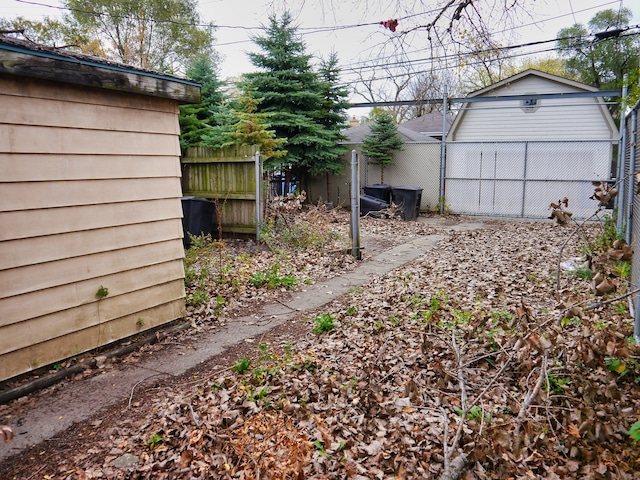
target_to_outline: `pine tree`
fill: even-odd
[[[259,99],[258,112],[270,114],[269,123],[277,138],[287,139],[280,149],[288,151],[286,155],[267,163],[267,167],[283,169],[285,165],[289,166],[303,183],[307,174],[311,172],[322,172],[330,157],[327,152],[335,147],[335,135],[318,120],[318,113],[323,107],[322,83],[318,75],[313,69],[310,62],[311,56],[305,53],[305,44],[300,39],[290,13],[285,12],[281,18],[271,17],[263,35],[253,39],[263,52],[249,54],[250,61],[261,71],[246,74],[243,88]]]
[[[391,114],[385,111],[379,114],[376,118],[371,127],[371,133],[363,138],[363,142],[362,153],[368,157],[375,163],[381,166],[381,179],[380,183],[384,183],[384,168],[394,163],[392,152],[402,150],[403,143],[402,139],[398,133],[396,125]]]
[[[316,114],[316,120],[326,128],[328,136],[334,142],[330,148],[324,151],[325,161],[317,163],[310,168],[310,174],[317,176],[325,174],[327,185],[327,199],[330,195],[330,181],[331,175],[341,175],[345,164],[343,156],[347,152],[348,148],[339,142],[347,139],[341,132],[348,127],[346,111],[350,104],[347,100],[349,93],[346,87],[339,84],[341,71],[338,66],[338,58],[336,53],[332,52],[328,59],[322,61],[319,68],[319,75],[321,80],[320,91],[322,98],[321,108]]]
[[[219,79],[213,60],[210,56],[202,56],[195,58],[187,70],[187,76],[194,81],[201,83],[201,102],[197,104],[181,105],[179,119],[181,132],[180,139],[180,145],[183,150],[189,147],[204,145],[204,137],[210,128],[221,123],[218,117],[222,115],[221,106],[223,102],[222,83]]]
[[[268,121],[271,114],[257,112],[257,106],[260,102],[245,92],[240,98],[228,105],[225,111],[225,123],[208,130],[210,131],[204,137],[205,145],[217,147],[225,147],[233,145],[253,145],[258,147],[262,156],[267,162],[284,156],[287,152],[281,148],[285,140],[281,138],[276,138],[274,131],[270,129]]]

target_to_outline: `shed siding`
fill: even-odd
[[[612,134],[595,99],[591,98],[556,98],[539,100],[540,106],[536,111],[528,113],[521,108],[520,101],[505,101],[486,103],[473,103],[467,105],[468,110],[462,112],[464,116],[461,120],[452,140],[465,141],[478,141],[489,140],[493,141],[532,140],[605,140],[611,138]],[[579,92],[580,90],[564,84],[544,80],[537,77],[525,77],[511,84],[491,91],[490,96],[563,93]]]
[[[0,276],[0,380],[5,379],[179,318],[184,307],[182,224],[177,101],[0,75]],[[108,296],[99,300],[96,294],[101,285],[109,289]]]

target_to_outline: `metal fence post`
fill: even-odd
[[[444,87],[443,100],[443,117],[442,128],[441,151],[440,181],[439,192],[439,213],[443,216],[445,207],[445,186],[446,164],[446,145],[447,123],[447,116],[448,98],[447,87],[445,83]]]
[[[352,150],[351,167],[351,223],[352,245],[352,254],[357,260],[361,260],[360,236],[359,227],[360,216],[359,195],[360,188],[358,160],[356,150]]]
[[[616,171],[617,176],[616,180],[619,193],[618,194],[615,201],[615,206],[617,210],[617,220],[616,225],[619,234],[625,227],[624,222],[624,210],[625,204],[624,200],[626,195],[625,182],[623,179],[625,175],[625,170],[624,166],[626,157],[626,128],[625,113],[626,107],[625,98],[628,92],[627,81],[627,77],[625,74],[622,95],[622,99],[620,114],[621,118],[620,123],[617,161],[618,163]],[[626,229],[632,228],[627,223]]]

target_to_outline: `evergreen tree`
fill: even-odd
[[[327,199],[330,195],[330,181],[331,175],[341,175],[345,164],[343,156],[349,149],[339,142],[347,139],[341,132],[348,127],[346,111],[350,104],[347,100],[349,93],[346,87],[339,84],[341,71],[338,66],[338,58],[336,53],[332,52],[328,59],[322,61],[319,70],[319,75],[321,80],[320,91],[322,98],[321,108],[316,115],[316,120],[326,128],[329,139],[333,141],[333,145],[324,152],[326,159],[322,162],[318,162],[310,168],[310,175],[326,175],[327,187]]]
[[[250,60],[260,71],[246,74],[243,88],[259,99],[258,112],[270,114],[269,123],[277,138],[287,139],[280,149],[286,150],[287,154],[266,165],[275,168],[281,168],[285,165],[290,165],[293,172],[304,182],[306,174],[310,172],[321,172],[329,157],[326,152],[335,147],[335,137],[325,126],[318,121],[318,111],[322,109],[323,99],[321,91],[322,83],[310,64],[311,56],[305,53],[305,45],[300,39],[290,13],[285,12],[280,20],[274,16],[270,17],[264,36],[255,37],[254,42],[261,48],[262,53],[249,53]]]
[[[402,150],[403,143],[402,139],[398,133],[396,125],[391,114],[385,111],[377,115],[371,126],[371,133],[363,138],[362,153],[368,157],[375,163],[381,166],[381,178],[380,183],[384,183],[384,167],[394,163],[392,152]]]
[[[254,145],[258,147],[263,158],[267,161],[282,157],[288,152],[280,148],[286,140],[280,138],[276,138],[274,130],[270,130],[268,120],[271,114],[257,112],[258,100],[246,93],[235,102],[235,106],[228,105],[225,116],[226,122],[213,128],[205,136],[205,142],[208,146],[223,147],[234,145]]]
[[[222,83],[219,79],[218,74],[214,65],[214,60],[208,55],[201,55],[193,60],[187,71],[187,77],[201,84],[201,102],[197,104],[181,105],[179,120],[181,129],[180,144],[182,149],[190,147],[204,145],[204,137],[210,128],[221,123],[221,110],[224,97],[222,90]]]

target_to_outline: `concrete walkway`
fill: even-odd
[[[348,292],[352,288],[365,284],[372,276],[387,273],[418,258],[447,236],[441,235],[429,235],[403,244],[361,262],[353,271],[309,286],[303,291],[295,292],[290,301],[266,305],[257,315],[234,319],[215,331],[205,332],[193,340],[193,349],[164,349],[160,355],[153,356],[120,370],[110,371],[79,381],[70,383],[63,389],[35,398],[35,404],[19,418],[11,418],[8,422],[16,434],[13,440],[0,448],[0,461],[29,447],[51,438],[77,422],[89,419],[102,409],[128,400],[134,387],[146,381],[155,382],[179,375],[221,353],[230,347],[263,333],[296,317],[320,307]],[[452,230],[469,230],[483,227],[481,223],[436,226]]]

